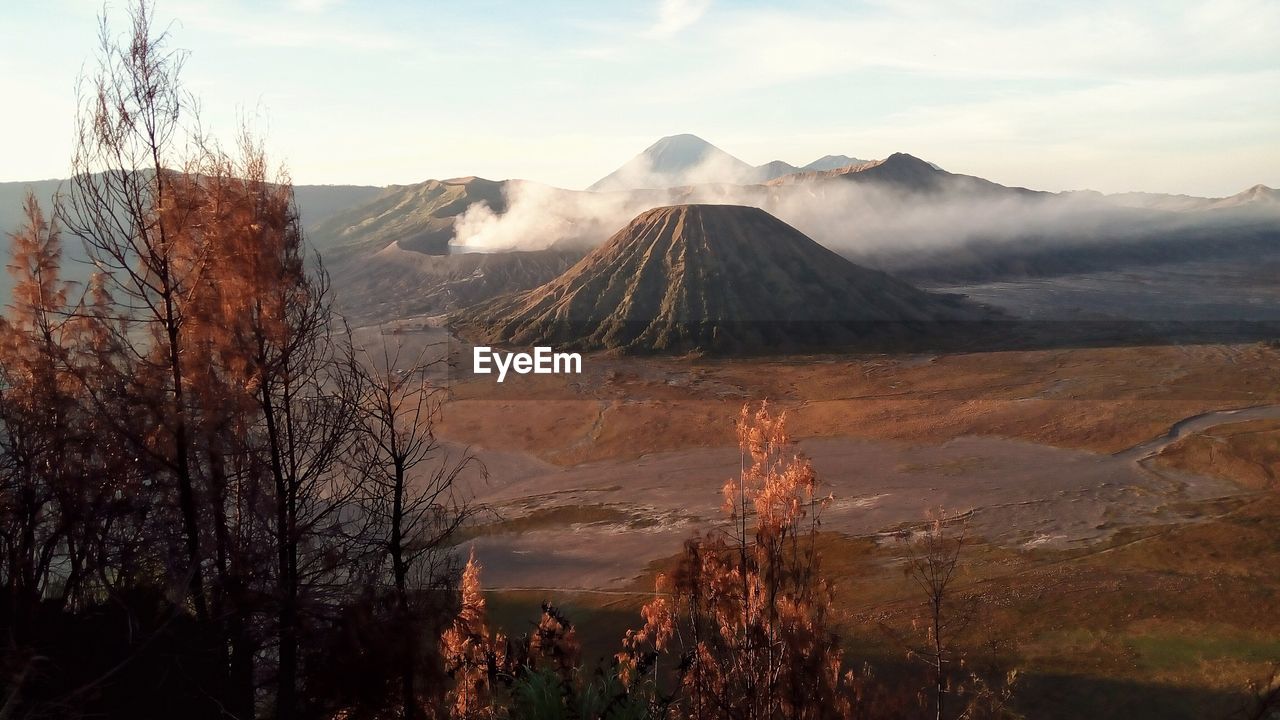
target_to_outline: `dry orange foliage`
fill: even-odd
[[[499,634],[491,634],[488,628],[486,603],[480,585],[480,567],[472,553],[462,573],[461,588],[461,607],[452,627],[446,630],[441,639],[442,653],[447,671],[455,683],[446,696],[450,717],[460,720],[495,717],[495,710],[492,701],[492,682],[499,667],[505,665],[505,638]]]
[[[635,684],[641,669],[652,674],[652,682],[661,683],[666,669],[674,673],[678,686],[674,702],[676,716],[710,718],[848,718],[854,711],[855,677],[845,670],[838,640],[829,627],[833,592],[820,573],[816,541],[821,511],[828,499],[817,496],[817,480],[809,460],[797,454],[785,430],[785,415],[773,415],[766,404],[743,408],[737,426],[743,459],[741,475],[724,485],[725,511],[732,528],[689,540],[674,572],[658,577],[656,598],[643,608],[644,627],[628,633],[619,659],[625,681]],[[675,656],[675,668],[663,668],[660,657]]]

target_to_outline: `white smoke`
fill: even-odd
[[[557,246],[588,246],[597,244],[640,211],[663,203],[651,204],[636,197],[637,193],[594,193],[570,191],[530,182],[509,181],[504,188],[507,211],[499,215],[485,203],[475,203],[455,219],[455,244],[465,251],[539,250]]]
[[[1062,247],[1099,242],[1121,242],[1205,220],[1187,215],[1119,207],[1092,193],[1018,194],[1009,190],[975,188],[973,181],[946,175],[953,187],[937,192],[912,192],[892,186],[874,185],[835,178],[829,181],[766,185],[693,184],[679,188],[606,192],[569,191],[528,182],[511,181],[505,188],[507,211],[499,215],[484,204],[473,205],[455,220],[455,243],[465,251],[532,250],[554,247],[595,247],[647,209],[673,204],[706,203],[745,205],[764,209],[832,250],[891,269],[943,252],[963,251],[969,246],[1053,244]],[[696,168],[692,176],[723,177],[724,167]]]

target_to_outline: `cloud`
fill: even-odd
[[[740,147],[759,147],[751,162],[775,159],[781,139],[791,140],[796,156],[840,152],[877,157],[902,149],[1005,182],[1054,189],[1086,186],[1115,191],[1136,189],[1225,194],[1253,182],[1275,182],[1274,160],[1280,152],[1269,129],[1280,119],[1280,97],[1260,89],[1273,86],[1280,61],[1280,4],[1270,0],[1172,0],[1158,8],[1138,3],[1029,4],[997,0],[955,3],[926,0],[887,0],[822,7],[799,0],[785,7],[774,4],[716,5],[714,19],[683,30],[678,46],[644,37],[618,38],[609,67],[626,81],[595,87],[590,109],[600,121],[627,117],[626,130],[635,134],[642,118],[660,118],[660,128],[706,126],[718,142],[738,135]]]
[[[174,0],[167,8],[186,28],[225,36],[248,46],[271,48],[330,50],[337,48],[360,51],[379,51],[396,49],[404,46],[404,38],[365,23],[327,17],[323,11],[334,9],[340,2],[333,0],[291,0],[286,7],[273,9],[253,5],[201,3],[184,0]]]
[[[345,0],[289,0],[289,4],[293,9],[309,13],[313,13],[322,12],[341,5]]]
[[[694,24],[704,16],[711,6],[711,0],[659,0],[657,21],[651,30],[651,35],[662,37],[673,35]]]
[[[918,194],[894,187],[835,180],[821,183],[772,186],[709,185],[668,189],[596,193],[568,191],[528,182],[510,182],[504,189],[506,212],[499,214],[483,203],[474,204],[455,220],[455,244],[469,251],[534,250],[556,247],[593,247],[643,212],[654,207],[687,203],[731,204],[761,207],[827,247],[878,266],[901,270],[932,261],[938,253],[1026,244],[1029,248],[1049,237],[1066,246],[1124,239],[1162,228],[1143,213],[1120,210],[1089,195],[1025,196],[1009,192],[990,192],[972,188],[963,178],[942,181],[952,184],[949,192]]]
[[[995,0],[964,3],[882,0],[824,10],[802,2],[789,7],[752,6],[717,9],[716,22],[698,24],[679,59],[688,93],[702,95],[753,91],[800,81],[847,77],[863,71],[907,72],[911,77],[982,83],[1001,80],[1095,82],[1152,77],[1178,77],[1272,67],[1280,56],[1272,39],[1280,32],[1280,4],[1256,0],[1171,0],[1166,12],[1138,4],[1083,3],[1077,7],[1029,6]],[[662,0],[652,35],[670,34],[687,29],[708,9],[704,0]],[[642,36],[622,45],[631,61],[643,69],[671,52],[669,48],[656,49]],[[656,86],[668,83],[666,75],[651,79]]]

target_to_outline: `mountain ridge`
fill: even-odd
[[[826,155],[800,168],[781,160],[774,160],[758,166],[752,166],[709,142],[693,134],[684,133],[661,138],[618,168],[586,188],[590,192],[626,190],[658,189],[701,184],[752,184],[763,183],[797,172],[828,170],[865,162],[845,155]]]

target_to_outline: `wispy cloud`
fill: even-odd
[[[334,0],[292,0],[282,9],[271,9],[256,5],[243,5],[235,3],[171,2],[165,7],[184,25],[195,30],[223,35],[243,44],[258,47],[328,50],[341,49],[369,51],[398,49],[404,45],[403,39],[390,31],[322,12],[333,9],[341,3]]]
[[[1280,32],[1280,3],[1258,0],[1173,0],[1159,11],[1136,3],[1083,3],[1058,9],[992,0],[961,3],[887,0],[836,9],[797,5],[793,7],[718,7],[715,23],[693,24],[708,8],[701,0],[663,0],[653,33],[686,31],[690,40],[681,51],[682,87],[701,96],[754,90],[799,81],[849,75],[868,70],[902,71],[918,77],[953,78],[977,82],[1006,79],[1100,82],[1143,77],[1181,77],[1274,67],[1280,58],[1274,39]],[[642,37],[618,46],[639,68],[654,62],[654,48]],[[653,81],[662,86],[668,79],[660,77]]]
[[[1273,128],[1280,127],[1280,43],[1280,3],[1275,0],[1083,0],[1065,4],[1016,0],[790,0],[786,1],[645,0],[635,5],[552,0],[553,12],[514,0],[473,3],[359,3],[348,0],[163,0],[161,17],[176,18],[174,43],[194,51],[189,76],[210,109],[260,103],[268,108],[300,180],[403,182],[454,175],[519,176],[578,188],[599,178],[662,134],[695,131],[753,164],[779,159],[801,164],[828,152],[875,158],[896,150],[910,151],[955,170],[1043,188],[1147,189],[1224,195],[1256,182],[1279,185],[1280,151]],[[0,76],[18,83],[12,95],[26,97],[28,86],[61,93],[91,48],[101,0],[61,0],[0,10]],[[53,175],[68,132],[40,119],[15,119],[18,141],[0,149],[13,179]]]
[[[655,36],[671,36],[698,22],[706,13],[712,4],[712,0],[659,0],[657,12],[657,19],[649,34]]]
[[[303,12],[312,13],[322,12],[343,4],[345,0],[288,0],[289,7]]]

